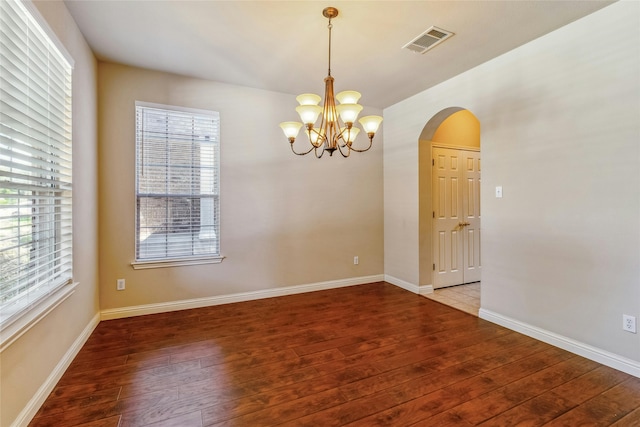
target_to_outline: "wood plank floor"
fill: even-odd
[[[101,322],[32,421],[30,426],[278,426],[474,426],[640,426],[640,379],[615,370],[519,334],[386,283],[372,284],[256,301]]]

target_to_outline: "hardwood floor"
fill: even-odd
[[[263,300],[101,322],[32,421],[31,426],[276,426],[476,426],[640,426],[640,379],[535,340],[386,283],[372,284]]]

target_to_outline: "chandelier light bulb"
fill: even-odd
[[[292,142],[294,141],[298,134],[303,124],[299,122],[282,122],[279,126],[281,127],[286,137]]]
[[[295,108],[300,117],[302,122],[306,125],[313,125],[316,121],[318,117],[323,110],[322,106],[314,105],[301,105]]]
[[[343,103],[336,106],[336,110],[340,117],[344,123],[351,123],[351,124],[355,122],[359,114],[363,108],[361,105],[353,103]]]
[[[324,141],[325,133],[324,129],[313,129],[306,132],[310,142],[315,146],[320,146]]]
[[[381,116],[372,115],[368,116],[362,117],[359,121],[363,128],[363,129],[370,137],[377,132],[379,126],[383,119]]]
[[[356,91],[348,90],[349,91],[344,91],[340,92],[335,96],[338,101],[341,104],[357,104],[359,99],[360,99],[361,95],[360,93]]]
[[[296,97],[296,101],[301,105],[317,105],[321,102],[321,97],[318,95],[310,93],[306,93],[300,95]]]
[[[351,145],[359,133],[360,129],[356,127],[352,127],[349,129],[346,127],[342,127],[341,130],[342,138],[348,146],[352,146]]]

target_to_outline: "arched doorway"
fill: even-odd
[[[420,237],[420,284],[435,289],[480,281],[481,260],[480,229],[480,122],[470,111],[460,107],[452,107],[442,110],[430,119],[424,128],[419,141]]]

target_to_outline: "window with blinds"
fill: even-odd
[[[72,272],[71,87],[72,66],[32,12],[19,1],[0,1],[0,325],[4,327],[30,308],[72,281]]]
[[[219,116],[217,112],[141,103],[136,103],[136,261],[154,261],[220,257],[219,226]]]

